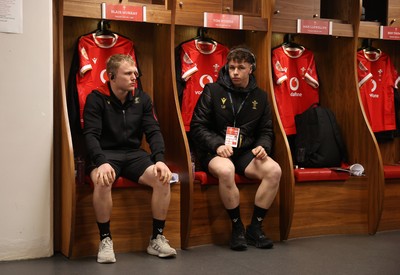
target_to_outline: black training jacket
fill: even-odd
[[[86,100],[84,111],[84,133],[87,151],[91,160],[97,167],[107,162],[102,150],[129,151],[138,150],[141,146],[144,133],[150,147],[153,161],[164,161],[164,142],[157,119],[153,110],[153,106],[150,98],[146,93],[139,89],[135,89],[134,93],[129,93],[124,104],[112,93],[108,82],[90,93]]]
[[[240,135],[238,148],[247,149],[252,149],[260,145],[264,147],[268,154],[270,155],[274,138],[271,114],[271,109],[265,92],[257,87],[256,81],[253,75],[250,75],[250,80],[248,86],[244,89],[240,89],[234,88],[227,71],[222,67],[217,83],[210,83],[206,85],[196,105],[192,118],[190,136],[192,141],[195,145],[198,152],[215,154],[218,147],[224,144],[226,130],[228,126],[233,126],[240,128]],[[236,123],[234,124],[235,119],[229,94],[230,92],[236,115]],[[244,100],[241,110],[240,106]],[[240,108],[239,114],[237,112]]]

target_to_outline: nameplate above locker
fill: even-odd
[[[400,27],[381,26],[380,26],[380,39],[391,40],[400,40]]]
[[[131,21],[142,22],[146,22],[146,6],[134,6],[128,5],[112,4],[102,3],[101,6],[102,19],[114,20]]]
[[[301,19],[297,19],[297,33],[309,34],[320,35],[332,35],[332,21],[322,20],[315,20],[309,19],[311,20]]]
[[[211,28],[233,29],[243,30],[243,15],[222,14],[218,13],[211,13],[205,12],[204,15],[204,27]]]

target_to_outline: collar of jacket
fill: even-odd
[[[106,83],[96,89],[100,92],[100,93],[108,97],[113,100],[116,100],[117,102],[121,102],[120,101],[115,95],[112,91],[109,80]],[[127,97],[126,102],[128,102],[132,101],[135,93],[136,89],[129,93],[128,93]]]

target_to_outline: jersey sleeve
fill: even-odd
[[[182,48],[181,55],[181,64],[182,72],[181,76],[184,81],[187,81],[192,75],[198,71],[197,65],[192,59],[189,52],[184,48]]]
[[[308,67],[306,71],[304,76],[306,81],[310,86],[314,88],[318,88],[319,86],[318,78],[316,68],[314,57],[312,54],[309,59]]]
[[[275,83],[278,85],[282,84],[282,83],[288,79],[287,72],[287,67],[283,67],[282,65],[282,61],[277,54],[273,53],[272,59],[273,65],[273,74]]]
[[[78,47],[79,55],[79,72],[82,77],[87,71],[92,70],[92,68],[87,51],[83,45],[81,44],[83,43],[79,43]]]

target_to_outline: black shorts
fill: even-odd
[[[122,176],[126,178],[135,182],[138,182],[139,179],[143,174],[148,167],[154,164],[149,153],[141,149],[136,150],[127,152],[127,151],[104,150],[103,152],[107,158],[107,162],[112,166],[116,174],[116,178]],[[91,164],[89,167],[89,172],[97,167]]]
[[[244,172],[247,167],[254,157],[255,157],[251,150],[252,149],[234,149],[234,153],[233,154],[229,159],[231,160],[235,167],[235,172],[238,174],[245,176]],[[203,169],[208,172],[209,172],[208,167],[209,162],[215,157],[218,155],[216,154],[212,154],[208,153],[208,154],[202,156],[198,156]]]

